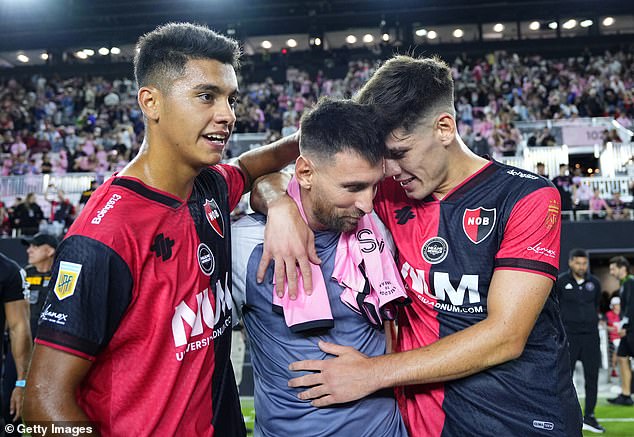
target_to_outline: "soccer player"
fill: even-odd
[[[398,56],[386,62],[360,91],[358,102],[376,104],[389,127],[387,138],[386,178],[379,186],[374,209],[392,233],[399,253],[398,264],[413,303],[401,313],[396,353],[371,358],[349,347],[320,341],[320,349],[337,357],[324,360],[309,360],[291,364],[291,370],[315,372],[289,381],[292,387],[307,387],[299,396],[320,407],[353,401],[386,387],[398,387],[399,406],[411,436],[466,435],[530,435],[538,433],[561,436],[580,435],[582,424],[580,408],[573,385],[565,335],[557,301],[551,289],[557,274],[560,243],[560,195],[550,182],[532,173],[482,158],[469,151],[457,132],[453,96],[453,82],[449,67],[439,59]],[[276,278],[290,271],[298,258],[305,282],[307,270],[304,261],[315,256],[303,249],[310,236],[289,199],[275,194],[284,193],[275,183],[266,183],[261,198],[254,201],[257,210],[268,209],[267,240],[258,273],[259,279],[270,259],[275,258]],[[289,274],[289,291],[296,288],[293,275]]]
[[[569,255],[569,271],[560,274],[554,286],[554,291],[557,295],[560,303],[562,320],[566,331],[569,347],[571,368],[574,372],[576,361],[582,361],[586,396],[583,423],[583,429],[602,434],[606,430],[599,424],[594,415],[597,398],[599,371],[601,360],[600,343],[598,326],[599,320],[599,308],[601,297],[601,285],[599,279],[589,272],[589,261],[587,252],[582,249],[573,249]]]
[[[236,71],[239,58],[238,43],[201,26],[184,23],[169,23],[139,38],[134,64],[138,88],[138,102],[145,119],[146,136],[138,156],[118,174],[97,189],[59,247],[45,309],[42,313],[28,382],[24,416],[27,421],[92,421],[103,435],[132,435],[245,436],[245,429],[229,357],[231,333],[231,275],[229,214],[255,177],[280,169],[298,156],[297,144],[281,143],[244,153],[234,165],[218,164],[235,122],[234,106],[238,89]]]
[[[22,416],[22,403],[24,396],[25,381],[31,350],[31,338],[29,326],[28,295],[28,284],[25,279],[26,273],[12,260],[0,252],[0,296],[3,304],[0,310],[0,326],[5,327],[5,321],[9,331],[11,349],[17,372],[17,380],[11,394],[10,399],[2,399],[2,404],[9,402],[9,410],[12,421],[16,421]],[[0,356],[2,351],[0,345]]]
[[[622,392],[617,397],[608,399],[609,403],[626,406],[630,406],[634,405],[632,398],[632,372],[629,358],[634,357],[634,276],[630,272],[630,263],[624,256],[617,256],[609,259],[609,272],[613,276],[620,282],[619,294],[621,307],[621,319],[619,333],[621,339],[617,351],[617,357],[619,364],[621,379],[621,386]]]
[[[343,249],[342,240],[356,238],[359,258],[363,251],[391,266],[394,278],[398,279],[398,273],[384,237],[364,227],[367,222],[381,223],[370,215],[376,186],[383,176],[384,143],[371,108],[348,101],[326,101],[302,118],[301,154],[295,164],[295,179],[291,182],[296,202],[302,205],[307,222],[315,234],[317,252],[323,261],[318,272],[323,294],[314,293],[297,308],[292,304],[280,314],[271,308],[282,306],[273,299],[272,269],[268,270],[266,280],[259,285],[256,281],[256,272],[262,251],[265,216],[258,214],[244,217],[233,225],[233,254],[234,298],[251,342],[251,351],[255,380],[254,398],[256,414],[255,433],[261,436],[353,436],[366,435],[392,437],[407,435],[393,391],[378,392],[360,400],[332,408],[319,409],[297,398],[298,390],[287,385],[293,373],[288,370],[289,363],[302,359],[321,359],[326,356],[317,345],[319,339],[352,345],[369,356],[384,354],[386,350],[386,336],[380,323],[374,324],[342,301],[347,289],[340,283],[354,283],[346,278],[334,279],[347,259],[354,258]],[[343,272],[349,279],[355,274],[363,280],[363,275],[355,263],[351,263],[355,272]],[[388,278],[382,275],[380,292],[388,293]],[[299,310],[305,317],[296,317]]]

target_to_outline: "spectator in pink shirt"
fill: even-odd
[[[605,200],[606,199],[601,198],[599,189],[595,189],[594,194],[589,201],[589,209],[592,214],[592,219],[605,219],[606,215],[611,213],[611,209]]]

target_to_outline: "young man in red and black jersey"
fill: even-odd
[[[580,408],[572,382],[566,339],[557,300],[550,290],[557,275],[560,243],[560,195],[550,182],[534,174],[475,155],[466,146],[457,132],[450,68],[439,59],[398,56],[386,62],[356,96],[358,102],[378,105],[387,125],[386,178],[379,185],[373,208],[392,233],[398,252],[398,264],[412,302],[400,315],[396,353],[370,358],[349,347],[320,342],[320,348],[336,358],[292,363],[291,370],[311,372],[290,381],[291,387],[309,387],[298,395],[319,407],[352,401],[386,387],[397,387],[400,409],[411,436],[470,435],[580,435],[582,425]],[[263,258],[257,275],[261,276],[270,259],[275,259],[276,282],[279,287],[287,270],[290,290],[294,288],[296,259],[307,284],[307,260],[320,261],[305,248],[312,240],[290,200],[279,195],[281,187],[273,179],[260,187],[266,202],[256,200],[254,208],[269,211]]]
[[[231,308],[230,212],[256,177],[281,168],[298,155],[297,145],[284,142],[247,152],[233,165],[218,164],[236,120],[234,108],[238,87],[236,73],[239,57],[239,44],[202,26],[170,23],[140,37],[134,62],[139,104],[145,118],[146,136],[139,154],[128,166],[97,189],[59,247],[48,296],[40,321],[28,383],[24,418],[29,422],[93,422],[102,435],[133,435],[242,436],[246,434],[230,360]]]

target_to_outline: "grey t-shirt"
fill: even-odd
[[[366,355],[373,356],[384,354],[386,346],[384,333],[371,327],[366,320],[343,304],[339,297],[343,289],[331,276],[339,234],[332,232],[316,232],[315,243],[320,260],[334,321],[334,327],[317,335],[295,334],[287,327],[283,316],[272,310],[273,272],[270,266],[262,284],[256,283],[256,272],[261,257],[265,218],[257,213],[238,220],[232,228],[233,288],[234,308],[242,313],[242,318],[250,343],[255,382],[254,402],[256,415],[255,436],[295,437],[350,436],[396,437],[408,436],[392,390],[381,391],[358,401],[326,408],[314,408],[309,402],[299,400],[296,395],[305,389],[288,388],[288,380],[303,373],[288,371],[288,365],[295,361],[310,359],[320,360],[329,357],[316,346],[319,339],[339,344],[354,347]]]

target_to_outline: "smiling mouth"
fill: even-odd
[[[225,146],[228,139],[228,135],[216,134],[206,134],[202,135],[205,140],[211,143],[217,148],[222,148]]]
[[[411,178],[399,181],[398,181],[401,187],[405,187],[406,186],[415,179],[415,177],[411,177]]]

